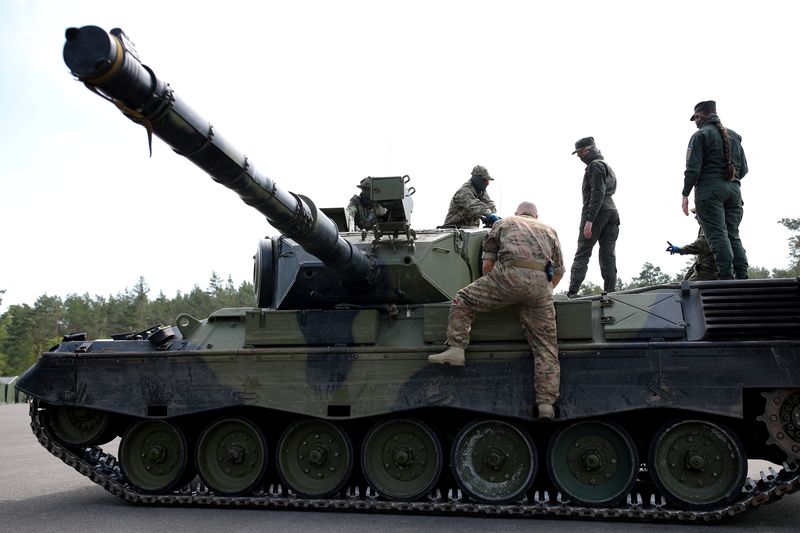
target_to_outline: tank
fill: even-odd
[[[368,178],[371,197],[387,209],[374,231],[348,232],[343,209],[319,210],[310,198],[281,189],[140,61],[125,32],[88,26],[67,29],[64,60],[75,77],[263,214],[280,235],[260,241],[255,258],[255,307],[221,309],[203,320],[182,313],[174,324],[97,340],[71,334],[45,354],[19,379],[18,388],[31,398],[32,428],[42,446],[79,472],[128,501],[154,504],[531,516],[710,521],[736,516],[796,490],[800,482],[800,279],[686,282],[556,302],[562,382],[555,423],[534,419],[533,360],[514,307],[477,315],[464,367],[429,365],[426,356],[443,350],[449,305],[457,290],[479,277],[483,228],[411,229],[412,188],[406,175]],[[751,458],[776,463],[756,480],[746,477]],[[118,458],[103,451],[102,445],[120,436]]]

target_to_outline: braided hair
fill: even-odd
[[[727,172],[725,178],[728,181],[733,181],[736,177],[736,169],[732,161],[730,142],[730,136],[728,130],[718,121],[712,122],[721,135],[723,143],[723,152],[726,162]]]

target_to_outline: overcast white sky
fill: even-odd
[[[584,166],[571,152],[576,139],[592,134],[619,178],[616,199],[622,222],[617,248],[619,277],[628,282],[648,260],[672,275],[683,267],[687,258],[665,254],[666,240],[682,245],[695,239],[697,224],[680,211],[685,148],[696,127],[688,119],[696,102],[715,98],[722,123],[741,134],[751,170],[743,182],[745,213],[740,232],[752,266],[786,267],[788,234],[776,220],[800,216],[797,160],[793,156],[800,116],[797,100],[800,3],[787,1],[491,1],[234,1],[1,1],[0,8],[0,289],[7,289],[0,312],[12,304],[33,303],[39,295],[115,295],[144,275],[153,297],[206,286],[212,270],[239,283],[252,277],[252,256],[261,237],[275,233],[260,215],[157,140],[149,159],[145,132],[73,80],[61,58],[64,30],[70,26],[122,27],[136,44],[141,59],[283,188],[310,196],[318,206],[345,205],[362,177],[409,174],[416,189],[413,225],[422,230],[442,223],[450,197],[477,163],[486,166],[496,179],[489,188],[502,216],[511,214],[521,199],[537,202],[542,220],[557,228],[569,266],[576,247]],[[587,280],[601,284],[595,251]]]

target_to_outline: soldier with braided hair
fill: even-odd
[[[747,161],[741,143],[741,136],[722,125],[716,111],[716,101],[702,101],[696,105],[690,120],[695,122],[698,130],[690,139],[686,157],[686,166],[682,198],[682,211],[688,216],[688,197],[693,188],[697,218],[709,243],[717,265],[720,279],[747,279],[748,261],[739,236],[739,227],[743,214],[740,180],[748,173]]]

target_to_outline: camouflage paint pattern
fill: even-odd
[[[427,355],[439,352],[445,339],[450,305],[444,303],[410,307],[395,314],[384,308],[363,310],[281,311],[243,308],[221,310],[205,320],[178,319],[178,337],[158,346],[147,340],[64,341],[19,378],[18,389],[31,396],[56,405],[74,405],[138,417],[165,418],[236,408],[258,409],[266,417],[278,412],[331,419],[355,419],[436,408],[532,420],[536,385],[529,341],[520,323],[518,304],[475,314],[466,367],[452,368],[427,364]],[[778,297],[776,306],[798,297],[797,280],[745,280],[720,289],[726,282],[699,282],[684,292],[679,286],[566,301],[555,301],[561,381],[558,418],[567,420],[611,413],[668,407],[740,417],[744,409],[743,389],[800,387],[800,327],[794,322],[760,324],[745,316],[732,316],[728,324],[717,325],[703,320],[704,301],[712,297],[724,300],[741,295],[753,306],[753,289]],[[728,342],[733,329],[743,342]],[[336,330],[336,337],[325,338],[324,332]],[[763,340],[771,336],[784,338],[778,341]]]

